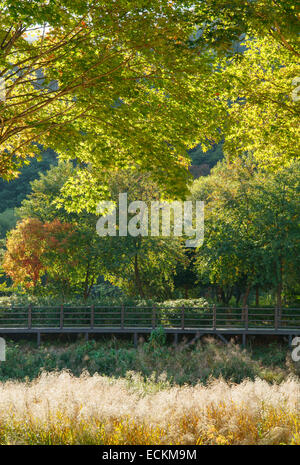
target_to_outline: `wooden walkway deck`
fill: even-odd
[[[135,345],[137,345],[138,334],[150,334],[156,327],[163,327],[166,333],[174,335],[174,340],[178,341],[178,335],[193,335],[198,338],[204,335],[216,335],[226,343],[228,336],[240,335],[245,345],[247,335],[265,336],[270,335],[294,337],[300,334],[300,308],[226,308],[213,306],[207,307],[174,309],[158,307],[131,307],[127,306],[109,307],[91,306],[80,307],[70,306],[48,307],[18,307],[0,308],[0,335],[17,334],[26,335],[31,334],[36,336],[39,345],[41,338],[41,334],[84,334],[87,340],[92,334],[133,334]]]

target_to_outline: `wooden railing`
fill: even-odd
[[[214,306],[194,308],[183,307],[179,309],[163,308],[159,306],[155,307],[140,307],[122,306],[109,307],[91,305],[79,307],[73,306],[41,307],[30,306],[26,307],[18,307],[0,308],[0,328],[23,328],[29,330],[36,328],[55,328],[62,330],[66,328],[86,328],[90,330],[100,328],[115,328],[126,330],[126,328],[144,328],[153,329],[159,326],[181,330],[194,329],[207,329],[214,330],[231,328],[248,330],[253,329],[300,329],[300,308],[238,308],[218,307]]]

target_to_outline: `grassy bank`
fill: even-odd
[[[49,372],[66,369],[76,376],[80,376],[84,370],[91,375],[96,373],[116,378],[128,376],[128,372],[133,371],[138,373],[144,378],[152,377],[156,381],[163,378],[171,385],[182,385],[186,383],[192,385],[199,383],[205,384],[212,378],[222,377],[224,380],[239,383],[246,379],[254,380],[258,377],[271,383],[279,383],[284,380],[290,375],[298,375],[300,371],[300,363],[292,362],[287,344],[274,343],[267,345],[256,345],[245,350],[234,344],[225,345],[212,339],[206,339],[193,345],[182,342],[176,347],[166,344],[164,334],[156,331],[148,342],[140,342],[137,350],[130,342],[117,339],[96,342],[58,343],[45,343],[38,349],[34,343],[22,342],[7,342],[7,361],[0,364],[0,381],[34,379],[43,371]]]
[[[38,379],[30,383],[12,382],[0,383],[0,444],[149,444],[153,445],[166,444],[300,444],[300,417],[299,410],[300,382],[294,379],[289,379],[279,385],[271,385],[263,380],[247,381],[237,385],[226,383],[220,380],[209,383],[206,387],[200,384],[193,386],[159,386],[151,380],[145,382],[137,375],[132,375],[131,380],[114,379],[97,375],[92,376],[86,375],[77,378],[65,372],[40,375]]]

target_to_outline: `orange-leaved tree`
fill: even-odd
[[[20,284],[27,288],[35,288],[41,281],[42,277],[68,282],[69,269],[77,264],[73,251],[77,251],[74,247],[74,239],[75,231],[73,226],[68,223],[62,223],[56,219],[49,223],[43,223],[39,220],[35,218],[28,218],[17,224],[16,228],[10,232],[6,243],[7,250],[4,257],[3,266],[4,270],[12,279],[15,284]]]

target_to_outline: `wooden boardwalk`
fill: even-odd
[[[41,334],[84,334],[87,340],[92,334],[133,334],[135,346],[139,334],[150,334],[156,327],[163,327],[166,333],[174,335],[174,340],[178,341],[178,335],[194,335],[197,339],[203,335],[214,335],[226,342],[228,336],[240,335],[245,345],[247,335],[254,335],[261,336],[272,335],[294,337],[300,334],[300,308],[239,308],[210,306],[210,307],[189,308],[185,307],[178,309],[158,307],[131,307],[127,306],[109,307],[93,306],[25,307],[16,307],[0,308],[0,335],[17,334],[26,335],[31,334],[36,336],[39,345],[41,338]]]

